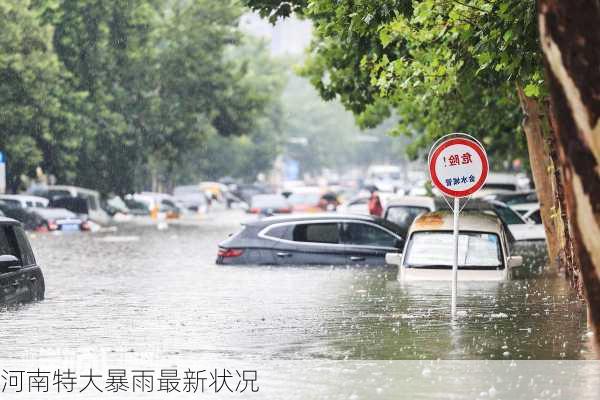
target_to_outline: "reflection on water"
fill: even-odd
[[[316,267],[299,268],[265,267],[225,267],[215,265],[216,244],[239,226],[240,215],[232,211],[189,225],[173,225],[165,231],[151,226],[120,227],[117,232],[64,236],[42,235],[32,238],[32,244],[44,271],[47,289],[45,301],[3,310],[0,314],[4,337],[0,357],[50,357],[89,351],[114,354],[147,354],[157,357],[273,358],[284,359],[326,358],[337,359],[502,359],[506,358],[531,359],[587,358],[588,354],[585,309],[561,279],[530,278],[503,283],[460,283],[457,319],[450,320],[449,284],[442,282],[399,284],[395,269],[371,268],[367,269]]]

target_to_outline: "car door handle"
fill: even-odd
[[[291,257],[291,253],[283,252],[278,252],[276,253],[277,257],[283,258],[287,257]]]
[[[352,261],[364,261],[365,259],[365,257],[357,256],[351,256],[350,259]]]
[[[30,276],[29,281],[33,282],[37,281],[37,277],[33,276],[35,277],[31,277]]]
[[[19,287],[20,285],[20,283],[16,281],[15,281],[10,284],[14,287]]]

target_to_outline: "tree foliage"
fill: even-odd
[[[0,4],[0,18],[3,22],[3,30],[0,40],[0,149],[4,151],[8,160],[8,187],[13,190],[18,188],[21,174],[34,175],[36,167],[56,169],[62,178],[69,179],[77,159],[75,151],[81,144],[81,139],[76,133],[82,119],[78,113],[81,103],[85,98],[85,93],[73,90],[71,84],[72,78],[62,67],[58,58],[54,52],[51,40],[53,27],[46,25],[40,25],[36,13],[27,6],[28,1],[12,0],[2,0]]]
[[[521,135],[516,135],[521,117],[515,87],[516,83],[522,84],[530,96],[543,95],[541,64],[536,28],[534,0],[466,0],[462,1],[440,0],[360,0],[308,0],[305,5],[302,1],[290,2],[314,22],[315,36],[310,55],[303,71],[325,99],[339,98],[363,126],[373,126],[388,117],[392,108],[401,119],[394,132],[411,135],[415,141],[411,149],[413,155],[437,137],[452,131],[465,131],[482,138],[499,162],[525,155],[525,143]],[[277,9],[274,1],[246,0],[250,6],[263,12],[268,8]]]
[[[230,52],[240,46],[242,37],[238,29],[238,20],[243,10],[236,1],[100,0],[73,1],[67,0],[0,0],[0,15],[6,24],[0,43],[1,98],[0,147],[8,153],[11,189],[17,189],[21,175],[34,176],[37,166],[63,183],[73,183],[110,192],[122,193],[147,187],[152,176],[170,185],[180,176],[184,161],[221,141],[221,137],[249,137],[260,128],[272,130],[256,137],[271,138],[275,127],[264,120],[276,117],[272,110],[277,94],[277,85],[258,86],[254,69],[248,68],[248,59],[262,56],[266,51],[263,47],[254,54],[244,54],[245,61],[232,58]],[[263,57],[266,71],[271,61]],[[200,177],[205,171],[199,170],[195,175]]]

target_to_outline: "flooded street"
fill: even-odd
[[[433,282],[402,285],[397,281],[397,270],[377,268],[281,267],[227,267],[215,265],[217,243],[238,229],[240,221],[248,218],[239,210],[211,214],[203,220],[170,224],[167,230],[159,230],[151,223],[119,226],[116,232],[66,235],[39,234],[32,237],[31,242],[46,279],[46,299],[40,302],[2,309],[0,314],[3,336],[0,356],[4,358],[57,357],[91,351],[100,354],[136,354],[157,357],[190,357],[224,359],[507,359],[583,359],[590,355],[584,307],[562,279],[535,278],[517,280],[505,283],[464,283],[459,285],[458,320],[453,323],[450,318],[450,284]]]

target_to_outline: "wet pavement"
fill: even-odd
[[[463,283],[459,284],[458,317],[454,322],[450,317],[450,284],[442,282],[399,284],[396,269],[380,268],[217,266],[215,262],[218,242],[237,230],[245,215],[236,210],[216,213],[202,220],[180,221],[161,231],[151,222],[121,225],[113,232],[64,235],[40,234],[32,237],[31,242],[46,279],[46,299],[40,302],[5,308],[0,311],[0,322],[3,331],[0,358],[56,357],[92,351],[99,354],[137,354],[155,357],[196,357],[220,359],[498,359],[578,359],[590,357],[584,307],[564,281],[558,278],[536,277],[501,283]]]

